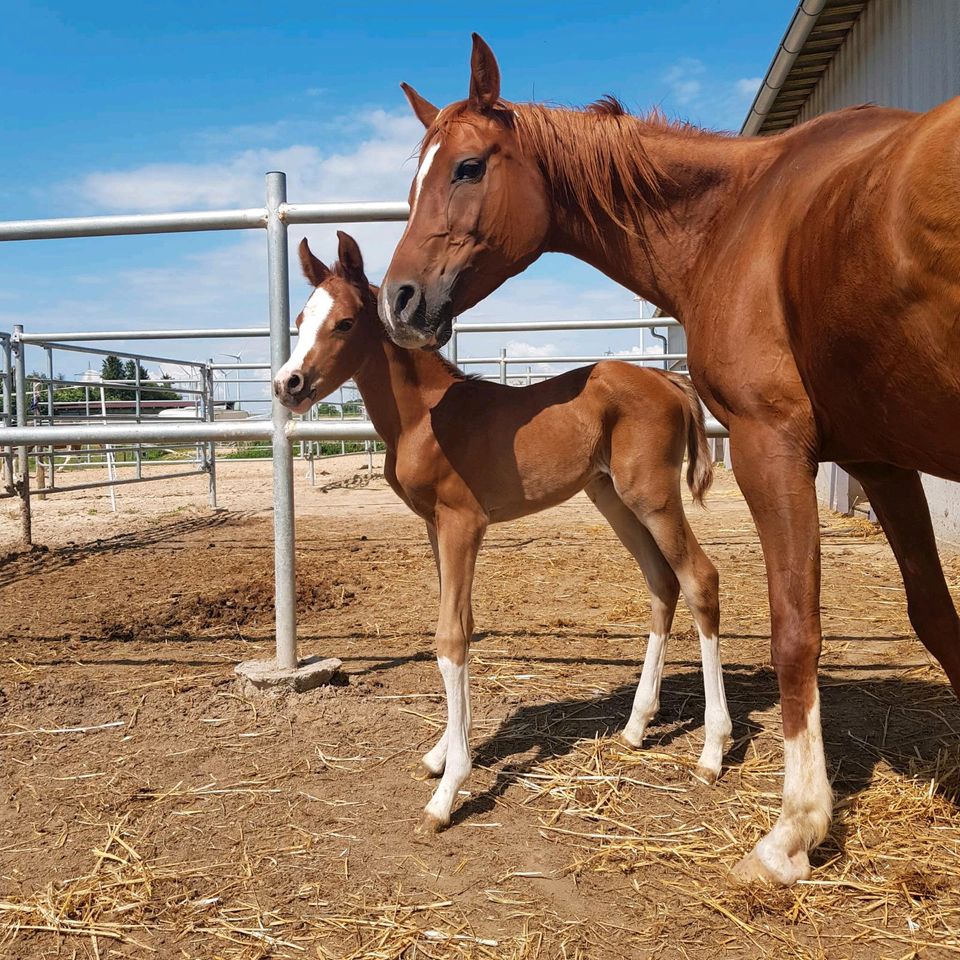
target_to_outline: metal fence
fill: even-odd
[[[264,207],[219,211],[0,222],[0,240],[11,241],[228,230],[265,229],[270,327],[229,329],[100,331],[29,334],[20,329],[0,335],[3,428],[0,447],[5,495],[20,497],[22,542],[30,544],[30,448],[54,462],[57,445],[99,444],[112,451],[129,444],[137,451],[134,481],[144,479],[143,451],[156,444],[194,445],[198,449],[196,470],[209,474],[211,505],[216,503],[216,442],[270,442],[273,467],[276,659],[278,669],[292,671],[298,667],[297,651],[293,485],[294,443],[332,442],[374,441],[379,438],[366,420],[294,420],[289,410],[272,398],[269,419],[215,419],[214,372],[266,370],[266,364],[194,362],[197,386],[177,390],[196,398],[196,411],[191,418],[147,421],[137,400],[133,414],[122,423],[94,411],[69,423],[58,422],[53,407],[47,409],[46,423],[28,426],[25,349],[32,344],[52,355],[55,349],[104,355],[104,348],[78,346],[83,342],[238,337],[270,337],[270,373],[278,371],[290,355],[288,226],[306,224],[405,221],[409,205],[399,202],[288,204],[285,174],[273,172],[266,174],[266,202]],[[649,329],[676,324],[667,317],[654,320],[626,319],[582,323],[567,321],[491,324],[456,322],[450,348],[451,359],[461,364],[492,365],[499,371],[492,376],[507,383],[511,366],[531,363],[530,358],[510,356],[503,350],[495,357],[458,357],[462,335],[485,332],[627,329]],[[586,363],[608,357],[562,356],[543,358],[557,364]],[[683,361],[683,354],[622,357],[640,362]],[[134,362],[164,360],[153,355],[110,351]],[[724,435],[716,421],[707,424],[712,436]],[[52,362],[48,359],[46,379],[55,383]],[[12,397],[16,396],[16,426],[12,425]]]

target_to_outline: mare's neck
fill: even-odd
[[[770,163],[777,150],[769,140],[735,138],[626,115],[608,116],[587,112],[550,110],[549,114],[563,113],[576,126],[582,126],[582,136],[545,137],[536,145],[551,158],[537,157],[554,195],[554,209],[546,249],[566,253],[588,262],[621,284],[682,319],[690,294],[695,291],[715,230],[733,213],[744,188]],[[613,170],[605,197],[602,190],[585,203],[582,185],[597,181],[597,171]]]
[[[402,434],[420,424],[452,384],[462,379],[454,367],[433,351],[411,350],[399,347],[390,340],[376,315],[372,322],[376,329],[375,339],[364,361],[353,377],[372,423],[388,448],[395,451]]]

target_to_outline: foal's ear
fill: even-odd
[[[338,256],[344,278],[361,285],[366,283],[363,259],[358,244],[352,236],[342,231],[338,231],[339,247]]]
[[[425,128],[429,129],[432,125],[439,113],[439,109],[423,97],[413,88],[402,81],[400,85],[413,111],[417,117],[421,121]]]
[[[319,287],[330,274],[329,268],[313,255],[306,238],[303,238],[299,245],[299,257],[304,277],[315,287]]]
[[[473,46],[471,60],[471,75],[469,97],[472,104],[481,111],[490,110],[500,98],[500,71],[495,57],[491,49],[479,34],[472,33]]]

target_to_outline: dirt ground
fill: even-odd
[[[826,745],[837,797],[835,827],[815,856],[814,878],[790,890],[740,890],[728,883],[728,870],[773,822],[779,807],[782,758],[761,553],[749,515],[731,476],[720,470],[707,510],[691,510],[691,523],[722,573],[725,676],[735,735],[719,783],[709,788],[689,778],[701,745],[703,700],[695,633],[682,606],[668,654],[661,713],[643,750],[629,749],[618,739],[640,670],[648,607],[637,569],[583,496],[544,515],[492,528],[479,562],[472,666],[474,770],[450,829],[432,838],[414,833],[432,785],[411,778],[417,760],[440,733],[444,706],[430,642],[437,595],[432,561],[420,523],[355,459],[328,462],[316,488],[297,480],[299,607],[302,653],[340,657],[345,667],[339,683],[298,697],[244,699],[234,681],[234,663],[272,652],[272,556],[269,465],[231,462],[220,467],[221,513],[209,512],[201,479],[122,489],[114,515],[103,492],[66,495],[35,504],[38,549],[0,562],[0,956],[12,958],[82,957],[645,958],[779,957],[936,958],[960,954],[960,706],[910,630],[895,564],[882,536],[865,522],[823,515],[825,648],[821,677]],[[8,501],[0,509],[0,543],[14,543],[17,508]],[[960,593],[960,559],[944,561],[953,595]]]

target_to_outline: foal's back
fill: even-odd
[[[430,425],[441,455],[491,521],[512,519],[559,504],[583,489],[593,479],[609,472],[617,443],[640,472],[678,477],[686,443],[690,410],[683,392],[661,372],[620,361],[605,361],[520,388],[471,379],[454,383],[430,412]]]

